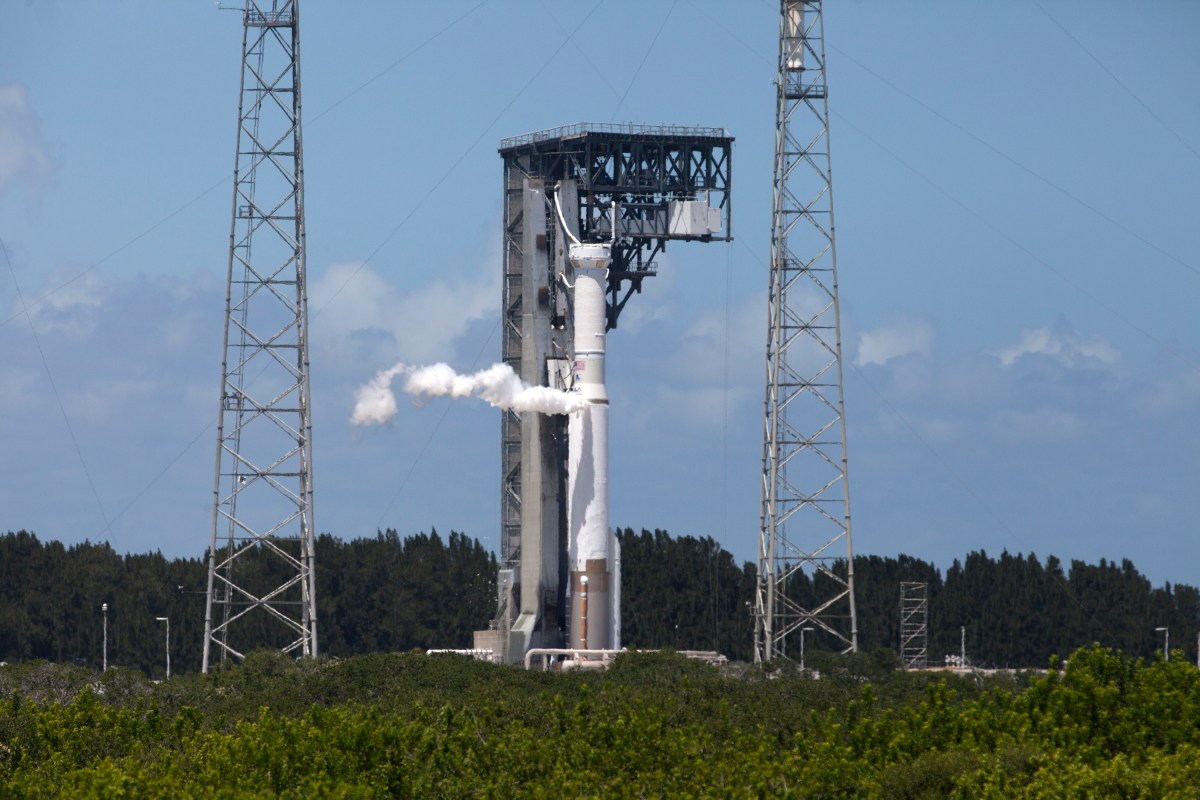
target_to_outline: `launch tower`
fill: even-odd
[[[206,673],[213,662],[242,657],[249,648],[271,647],[302,656],[317,655],[310,405],[298,15],[297,0],[247,0],[244,12],[241,91],[238,118],[211,537],[202,668]]]
[[[731,139],[723,129],[583,123],[502,140],[504,226],[502,300],[503,317],[502,358],[529,384],[571,388],[579,352],[575,341],[572,296],[561,277],[568,272],[569,246],[558,233],[564,225],[581,242],[612,242],[610,263],[598,286],[604,297],[602,328],[615,330],[622,308],[656,270],[655,258],[670,241],[729,241],[731,217]],[[568,418],[506,411],[501,420],[501,562],[497,616],[491,630],[477,632],[476,647],[494,650],[504,661],[519,661],[531,647],[560,647],[569,640],[577,646],[579,632],[568,631],[568,457]],[[561,208],[562,222],[556,219],[555,196]],[[578,586],[569,599],[578,606]],[[619,609],[619,596],[610,600]]]
[[[769,289],[761,517],[755,616],[755,655],[757,662],[788,656],[789,636],[805,628],[815,628],[816,644],[840,651],[857,650],[857,636],[843,398],[842,361],[835,246],[822,0],[781,0],[771,254]]]

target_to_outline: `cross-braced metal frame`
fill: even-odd
[[[900,655],[905,669],[925,669],[928,664],[928,584],[924,582],[906,582],[900,583]]]
[[[803,628],[813,627],[817,643],[839,651],[857,650],[857,637],[842,383],[842,363],[835,249],[823,19],[820,0],[782,0],[777,84],[776,145],[769,296],[761,518],[755,617],[755,658],[761,662],[788,655],[789,636]]]
[[[312,499],[311,438],[300,81],[297,0],[248,0],[245,7],[241,81],[226,300],[226,312],[202,671],[231,656],[240,659],[249,648],[268,647],[303,656],[317,655]]]

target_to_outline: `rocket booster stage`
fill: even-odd
[[[569,646],[587,649],[614,649],[619,647],[619,574],[613,567],[615,553],[608,522],[608,432],[609,406],[605,383],[606,295],[608,266],[611,259],[611,244],[575,243],[570,248],[570,260],[574,268],[574,389],[587,402],[583,409],[570,415],[568,426],[568,547],[570,591]]]

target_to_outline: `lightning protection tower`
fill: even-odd
[[[241,85],[229,254],[223,355],[202,669],[206,672],[215,660],[240,659],[249,648],[268,647],[303,656],[317,655],[312,508],[311,435],[301,121],[301,96],[297,0],[247,0],[244,12]]]
[[[842,387],[842,364],[836,267],[822,7],[820,0],[782,0],[778,61],[772,236],[770,265],[761,517],[755,616],[755,654],[758,661],[788,656],[789,637],[805,627],[815,628],[816,642],[844,652],[858,649]]]

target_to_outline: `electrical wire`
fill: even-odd
[[[517,101],[521,98],[534,82],[557,57],[574,36],[600,7],[605,0],[598,0],[593,7],[508,102],[479,133],[479,134],[442,176],[390,231],[315,313],[314,318],[320,314],[370,263],[383,248],[448,179],[473,150],[478,146],[491,130]]]
[[[598,0],[591,10],[566,37],[563,42],[539,68],[413,208],[391,230],[359,266],[325,302],[313,312],[311,319],[315,320],[366,266],[453,173],[502,117],[517,101],[557,56],[583,25],[603,5],[603,0]],[[40,298],[39,302],[43,302],[55,293],[70,284],[166,222],[228,180],[229,175],[182,207],[66,283]],[[125,513],[213,427],[215,420],[210,420],[121,511],[120,516]],[[319,114],[317,118],[323,116],[350,96],[358,92],[435,40],[468,16],[468,12],[437,32],[404,56]],[[429,438],[414,460],[412,466],[385,510],[383,517],[388,513],[415,470],[447,415],[448,408],[434,425]],[[475,11],[489,0],[483,0],[470,10]],[[494,330],[485,342],[485,349],[495,335]]]
[[[672,5],[668,10],[654,36],[646,50],[638,66],[621,96],[609,121],[614,121],[616,116],[636,81],[662,33],[679,0],[673,0]]]
[[[840,49],[830,45],[832,50],[893,90],[1004,160],[1041,183],[1069,199],[1122,232],[1199,277],[1200,269],[1169,252],[1077,195],[1021,162],[984,138],[951,119],[939,111]]]
[[[965,211],[979,222],[1054,275],[1067,285],[1103,309],[1127,327],[1162,348],[1185,364],[1200,372],[1200,366],[1187,355],[1158,338],[1132,321],[1111,305],[1107,303],[1068,276],[993,222],[985,215],[977,211],[906,161],[899,155],[842,115],[837,114],[838,119],[910,171],[917,177]]]
[[[1110,305],[1054,267],[995,224],[986,216],[974,210],[877,140],[842,114],[834,112],[833,116],[845,123],[911,172],[923,180],[1022,252],[1047,269],[1064,283],[1130,328],[1192,368],[1200,369],[1199,365],[1188,356],[1134,323]],[[1049,185],[1054,186],[1049,180],[1025,167],[1001,152],[964,127],[954,122],[841,50],[830,46],[830,48],[903,96],[922,106],[936,117],[996,152],[1002,157]],[[734,40],[766,62],[774,62],[742,39],[717,19],[710,15],[692,0],[688,0],[693,8],[707,16],[710,22],[723,30]],[[1142,240],[1154,249],[1172,259],[1179,261],[1154,244]],[[1180,261],[1182,265],[1194,272],[1198,271],[1190,265]],[[1137,234],[1131,234],[1136,238],[1141,239]],[[1066,190],[1060,190],[1072,197]],[[761,1],[768,6],[767,0]]]
[[[408,470],[400,482],[376,524],[376,528],[381,528],[386,517],[415,473],[416,469],[445,421],[451,408],[451,404],[447,403],[444,407],[441,414],[430,429],[427,438],[413,459]],[[476,370],[486,351],[491,345],[500,326],[500,320],[498,319],[471,364],[470,371]]]
[[[1200,153],[1177,132],[1171,126],[1131,89],[1105,64],[1074,35],[1037,0],[1031,0],[1034,6],[1046,16],[1052,22],[1081,50],[1123,90],[1184,147],[1200,160]]]
[[[28,304],[27,309],[31,311],[39,307],[63,290],[72,285],[152,233],[197,203],[219,187],[226,186],[232,177],[231,173],[224,176],[218,181],[202,191],[184,204],[130,239],[118,247],[51,290],[47,291]],[[6,325],[24,314],[24,311],[19,311],[0,321],[0,326]]]
[[[621,94],[609,80],[607,73],[599,67],[591,57],[590,52],[593,48],[587,46],[579,48],[577,52],[592,68],[601,82],[620,103]],[[550,19],[562,32],[573,36],[553,12],[553,7],[542,0],[539,0],[539,5],[546,17]]]
[[[306,125],[311,125],[328,114],[348,100],[423,50],[477,11],[491,0],[480,0],[476,4],[421,42],[402,56],[321,111],[309,119]]]
[[[125,242],[115,249],[54,288],[44,293],[29,304],[29,309],[36,309],[51,298],[138,242],[190,208],[220,187],[227,186],[234,173],[229,172],[176,209]],[[477,4],[428,37],[402,56],[324,109],[318,112],[303,124],[309,128],[346,101],[423,50],[491,0],[481,0]],[[0,322],[0,326],[6,325],[22,315],[18,311]]]
[[[1118,229],[1175,263],[1195,274],[1200,276],[1200,269],[1176,256],[1087,202],[1069,190],[1057,184],[1035,170],[1027,166],[964,126],[956,122],[836,46],[830,45],[830,49],[897,93],[926,110],[936,118],[990,150],[1001,158],[1055,191],[1065,196]],[[711,16],[692,0],[688,0],[693,8],[708,17],[711,22],[748,50],[764,61],[773,62],[769,57],[740,38],[719,20]],[[1157,119],[1157,115],[1146,105],[1147,111]],[[1184,146],[1196,153],[1187,143],[1180,139]],[[766,0],[762,0],[763,4],[770,5]],[[1112,74],[1114,80],[1120,81]]]
[[[65,289],[129,248],[193,206],[218,188],[227,185],[232,176],[232,172],[225,175],[182,205],[58,286],[40,296],[30,304],[26,304],[18,286],[18,294],[23,310],[15,313],[0,323],[4,325],[25,313],[33,330],[32,311]],[[60,398],[37,334],[33,331],[42,359],[76,451],[106,525],[100,533],[112,533],[111,526],[133,507],[151,488],[175,466],[216,423],[215,419],[209,420],[187,444],[181,449],[111,518],[107,516]],[[425,39],[405,54],[321,111],[304,123],[308,127],[430,45],[490,1],[481,1]],[[322,309],[318,309],[314,317],[318,316]],[[13,272],[14,285],[17,278]]]
[[[477,137],[426,194],[388,234],[317,312],[318,316],[354,278],[449,177],[507,112],[511,108],[558,56],[574,36],[602,5],[605,0],[598,0],[593,7],[565,37],[560,44],[529,78],[509,101],[481,131]],[[381,525],[409,481],[447,416],[450,408],[447,404],[440,417],[436,420],[425,442],[415,457],[381,516],[377,528]],[[499,326],[499,319],[472,364],[472,370],[477,366],[485,350],[491,343]]]
[[[85,458],[59,391],[35,325],[31,308],[26,304],[7,245],[0,237],[0,248],[11,276],[18,300],[27,321],[48,380],[68,433],[104,524],[104,530],[111,537],[113,533],[110,520],[105,510]]]

